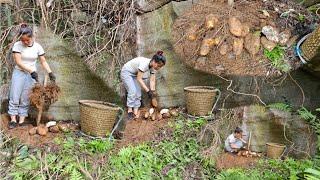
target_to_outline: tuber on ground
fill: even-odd
[[[243,51],[243,46],[244,40],[241,38],[234,38],[233,47],[234,54],[237,56],[241,55],[242,51]]]
[[[215,28],[215,27],[217,24],[219,22],[217,17],[213,14],[210,14],[206,16],[205,21],[205,26],[207,30],[209,30]]]
[[[239,19],[238,19],[235,17],[231,17],[228,22],[230,31],[233,35],[238,37],[242,36],[243,30],[242,24]]]

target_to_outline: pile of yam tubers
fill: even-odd
[[[278,28],[274,26],[267,25],[267,21],[262,17],[260,20],[260,24],[263,31],[258,31],[256,27],[251,27],[250,23],[242,22],[236,17],[230,17],[227,22],[228,27],[230,36],[223,36],[218,33],[220,28],[223,28],[223,26],[217,27],[221,25],[219,18],[215,14],[210,14],[206,16],[204,24],[204,29],[201,29],[201,26],[197,25],[193,25],[187,31],[187,39],[190,41],[196,41],[201,32],[205,31],[206,33],[202,41],[199,52],[199,56],[207,56],[213,47],[216,46],[220,55],[225,55],[231,51],[235,56],[239,56],[246,50],[253,57],[258,54],[261,47],[262,47],[271,51],[278,44],[283,46],[286,45],[291,46],[288,43],[291,36],[291,32],[288,28],[281,32],[280,33]],[[216,34],[209,33],[214,29],[218,29]],[[226,38],[231,38],[231,44],[226,42]],[[265,18],[269,16],[266,11]]]
[[[155,108],[150,108],[150,109],[146,111],[144,117],[146,120],[150,120],[154,121],[157,120],[166,119],[171,117],[175,117],[179,116],[179,112],[175,109],[170,109],[172,110],[166,109],[162,109],[161,111],[157,111],[157,109]]]

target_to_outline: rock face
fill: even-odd
[[[36,40],[44,47],[46,54],[46,58],[50,66],[57,77],[57,83],[61,89],[61,94],[57,102],[51,105],[48,113],[54,116],[55,120],[79,120],[79,110],[78,101],[84,99],[101,100],[119,104],[120,100],[119,96],[106,86],[104,82],[93,74],[87,67],[81,58],[69,47],[71,46],[57,36],[50,32],[40,29],[36,34]],[[42,70],[39,74],[41,83],[45,73],[40,66],[37,70]]]
[[[218,87],[223,91],[222,99],[231,93],[224,90],[230,84],[216,76],[196,71],[183,64],[179,56],[173,51],[172,34],[172,26],[176,18],[183,14],[188,8],[192,7],[194,1],[189,0],[181,2],[172,2],[161,7],[151,12],[137,16],[137,55],[141,56],[150,57],[159,49],[163,49],[168,60],[167,64],[159,73],[157,77],[157,89],[159,96],[160,107],[168,107],[185,105],[183,88],[187,86],[196,85],[208,85]],[[287,100],[297,106],[301,105],[301,93],[298,87],[289,79],[285,80],[282,87],[274,87],[270,84],[264,82],[264,77],[236,76],[238,77],[229,77],[234,80],[233,84],[237,86],[237,91],[251,93],[256,93],[256,88],[251,82],[256,78],[260,88],[259,96],[267,103],[277,102]],[[320,99],[317,95],[317,90],[320,83],[317,79],[301,71],[292,72],[293,77],[297,80],[299,84],[304,84],[304,90],[306,94],[305,106],[312,108],[317,107],[320,103]],[[225,107],[234,107],[249,104],[257,100],[250,96],[233,95],[226,99]],[[195,65],[200,62],[194,62]]]
[[[302,119],[298,116],[287,112],[283,112],[275,109],[270,110],[262,106],[255,105],[245,107],[243,115],[244,116],[242,128],[247,135],[250,131],[252,136],[251,141],[251,150],[259,152],[266,152],[266,143],[270,142],[284,144],[288,147],[286,152],[293,156],[298,158],[302,158],[307,157],[307,153],[312,156],[316,154],[316,146],[317,138],[315,133],[309,125]]]

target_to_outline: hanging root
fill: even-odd
[[[38,112],[37,121],[37,125],[39,125],[43,111],[48,109],[50,105],[57,101],[58,99],[58,97],[61,91],[59,86],[54,83],[51,83],[46,86],[45,87],[39,84],[37,84],[32,88],[30,96],[29,95],[31,104],[37,108]]]

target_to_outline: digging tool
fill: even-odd
[[[247,147],[248,151],[250,151],[251,139],[251,137],[252,135],[250,130],[249,135],[248,146]]]

